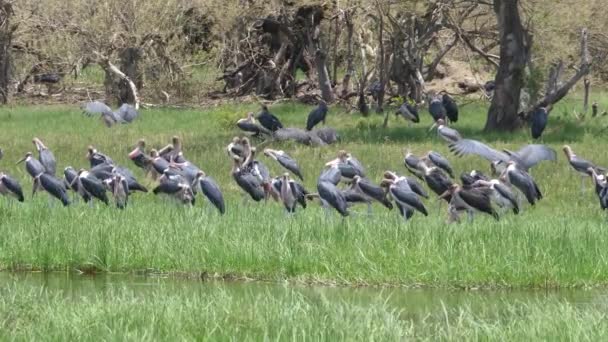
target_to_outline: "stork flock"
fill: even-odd
[[[529,144],[516,151],[504,149],[498,150],[480,141],[466,138],[446,123],[458,121],[458,108],[451,98],[445,94],[430,100],[429,111],[435,120],[430,131],[436,129],[438,136],[448,144],[448,148],[455,156],[476,155],[490,162],[490,174],[472,170],[461,173],[457,182],[449,159],[434,150],[418,155],[409,150],[404,151],[403,165],[410,175],[406,176],[387,169],[378,183],[368,178],[363,164],[348,151],[340,150],[335,159],[326,162],[317,179],[316,192],[309,191],[302,183],[305,177],[296,159],[283,150],[265,148],[259,151],[252,143],[254,137],[264,136],[274,138],[285,128],[277,117],[264,105],[257,118],[251,113],[236,123],[237,127],[250,136],[234,137],[225,150],[232,165],[231,176],[243,193],[243,199],[257,202],[280,201],[288,214],[294,214],[298,207],[307,208],[307,202],[318,199],[327,214],[333,209],[343,217],[349,216],[351,207],[358,204],[366,205],[370,213],[373,203],[377,202],[389,210],[395,209],[406,222],[417,212],[425,216],[430,215],[424,201],[430,198],[424,185],[434,193],[439,201],[447,203],[448,222],[461,222],[461,214],[466,214],[471,221],[476,213],[488,214],[497,220],[507,212],[520,213],[524,200],[533,206],[544,197],[530,171],[542,161],[555,161],[558,155],[552,148],[541,144]],[[63,179],[56,176],[56,159],[51,150],[38,138],[32,139],[38,155],[28,152],[18,163],[25,163],[25,169],[32,179],[32,196],[43,190],[66,206],[78,198],[90,204],[97,200],[109,206],[111,196],[117,208],[122,209],[127,207],[130,195],[136,192],[148,193],[148,189],[138,181],[131,170],[114,162],[109,156],[99,151],[93,146],[88,146],[86,156],[91,168],[77,170],[70,166],[64,168]],[[127,157],[138,167],[144,170],[146,175],[158,183],[151,192],[157,195],[169,196],[181,204],[194,205],[198,193],[222,214],[226,211],[224,196],[217,183],[200,168],[184,156],[182,141],[175,135],[170,144],[158,149],[147,149],[145,139],[140,139]],[[564,146],[563,150],[572,168],[581,175],[583,192],[585,177],[591,177],[602,209],[608,208],[608,180],[605,175],[607,169],[577,156],[569,146]],[[328,137],[314,127],[325,122],[328,111],[326,104],[322,102],[308,115],[305,132],[308,137],[315,136],[326,144],[337,141],[337,133]],[[21,203],[26,199],[18,180],[0,171],[0,194],[14,198]],[[413,122],[419,122],[416,107],[406,103],[399,110],[398,114]],[[280,165],[286,172],[273,177],[268,167],[259,158],[260,154]],[[5,155],[0,148],[0,159]],[[75,195],[70,198],[70,189]]]

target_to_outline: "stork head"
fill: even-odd
[[[175,146],[180,146],[180,138],[177,136],[173,136],[172,139],[172,144]]]
[[[151,149],[150,152],[150,157],[155,158],[159,157],[159,153],[158,150],[154,149]]]
[[[355,175],[353,178],[353,182],[355,183],[359,183],[360,182],[362,178],[358,175]]]
[[[338,153],[338,159],[341,161],[345,161],[350,155],[347,151],[343,150],[340,150]]]
[[[237,144],[241,143],[241,139],[237,136],[236,136],[232,138],[232,142],[233,144]]]
[[[394,180],[388,179],[383,179],[380,184],[381,187],[387,189],[393,184],[394,184]]]
[[[18,163],[15,164],[19,164],[27,160],[27,159],[32,157],[33,156],[32,152],[27,152],[23,158],[16,162]]]
[[[573,153],[573,152],[572,148],[568,145],[564,145],[563,148],[562,148],[565,154],[569,159],[576,154]]]
[[[395,172],[389,171],[388,170],[384,172],[383,176],[385,179],[394,180],[397,178],[397,174]]]
[[[240,139],[240,143],[244,146],[250,146],[250,142],[248,138],[246,137],[242,137],[244,138]]]
[[[274,150],[267,148],[263,150],[263,154],[269,157],[274,157],[274,156],[276,152]]]
[[[35,137],[34,137],[32,141],[33,143],[36,147],[38,151],[40,151],[44,149],[46,149],[46,147],[39,138]]]

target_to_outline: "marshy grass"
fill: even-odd
[[[408,339],[436,341],[441,340],[604,340],[608,334],[608,324],[605,318],[606,304],[604,296],[591,296],[589,302],[578,302],[559,297],[531,295],[522,299],[505,299],[471,295],[459,302],[451,303],[435,299],[420,302],[406,294],[400,300],[381,291],[367,296],[340,293],[353,290],[328,291],[294,287],[232,286],[199,285],[184,287],[161,283],[144,289],[119,283],[96,284],[94,288],[83,289],[67,287],[61,290],[46,286],[28,286],[21,281],[9,282],[0,288],[0,339],[23,340],[234,340],[242,341],[259,340],[367,340],[397,341]]]
[[[223,148],[239,131],[229,124],[257,106],[236,104],[198,110],[144,110],[135,124],[106,129],[99,120],[83,117],[77,107],[13,107],[0,112],[2,127],[0,146],[6,151],[0,169],[19,178],[29,193],[32,184],[23,167],[13,165],[26,152],[34,149],[30,138],[38,136],[54,151],[61,171],[65,166],[86,167],[86,146],[92,144],[119,163],[129,167],[143,180],[143,174],[125,157],[138,139],[144,136],[150,146],[164,146],[174,134],[183,137],[186,156],[218,181],[226,197],[228,214],[221,216],[206,205],[184,208],[150,194],[136,194],[125,212],[97,205],[93,209],[81,202],[65,209],[49,203],[45,195],[27,198],[23,205],[0,199],[0,268],[7,270],[58,270],[92,272],[162,272],[235,278],[346,285],[420,286],[458,288],[495,287],[517,288],[540,287],[590,287],[608,285],[608,223],[587,181],[587,191],[581,195],[579,176],[572,172],[560,150],[558,163],[544,163],[532,171],[546,197],[533,208],[526,206],[520,215],[507,214],[498,222],[478,215],[472,224],[446,225],[445,203],[440,209],[435,198],[425,201],[431,215],[426,218],[418,215],[406,224],[394,213],[375,205],[373,215],[367,216],[364,207],[354,209],[355,214],[343,221],[336,216],[327,219],[317,204],[289,218],[278,204],[242,203],[240,192],[230,175],[230,162]],[[334,158],[338,149],[347,149],[363,162],[371,179],[378,181],[383,171],[388,169],[406,173],[402,163],[404,147],[421,154],[433,149],[449,157],[457,173],[473,169],[488,170],[488,163],[476,157],[457,158],[449,154],[446,144],[433,134],[427,135],[431,117],[423,111],[421,123],[410,128],[402,121],[391,118],[388,130],[381,129],[382,116],[365,118],[333,108],[328,117],[328,125],[336,127],[342,136],[342,144],[320,148],[313,148],[286,143],[275,145],[287,151],[300,162],[307,187],[314,192],[317,177],[325,161]],[[577,154],[608,166],[602,142],[602,127],[608,124],[608,118],[588,119],[580,124],[568,114],[581,103],[571,98],[553,111],[543,141],[559,151],[564,143],[569,143]],[[461,119],[455,126],[464,136],[483,140],[497,147],[513,149],[532,142],[527,131],[510,134],[484,134],[480,132],[484,122],[485,105],[471,104],[461,109]],[[271,109],[286,125],[303,127],[309,107],[284,102]],[[260,156],[275,174],[282,172],[278,165]],[[599,106],[608,105],[604,96]]]

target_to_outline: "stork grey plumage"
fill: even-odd
[[[342,175],[342,178],[347,182],[352,182],[355,176],[365,177],[365,170],[362,164],[354,157],[349,153],[343,150],[338,152],[338,157],[335,159],[327,163],[326,166],[332,166],[337,165]]]
[[[153,191],[154,195],[163,194],[172,197],[179,202],[186,205],[195,205],[195,197],[190,185],[186,183],[166,177],[161,182]]]
[[[70,205],[70,201],[67,194],[65,186],[61,181],[57,179],[53,176],[46,173],[41,173],[35,177],[35,178],[42,189],[46,191],[49,195],[61,201],[64,206]]]
[[[34,158],[32,152],[27,152],[23,158],[17,162],[17,164],[25,162],[25,166],[28,173],[33,179],[32,196],[40,189],[40,178],[37,176],[41,174],[46,172],[45,168],[40,162],[40,161]]]
[[[311,131],[317,124],[321,123],[325,124],[326,117],[328,110],[327,104],[322,99],[316,108],[312,110],[309,114],[307,118],[306,129],[307,131]]]
[[[308,145],[322,145],[326,144],[313,132],[308,132],[302,129],[298,128],[288,127],[278,129],[278,130],[274,132],[274,138],[278,141],[286,141],[291,140],[301,144]],[[313,136],[317,142],[315,144],[312,140]]]
[[[429,151],[426,156],[434,165],[446,172],[449,176],[453,178],[454,177],[452,167],[449,161],[444,156],[437,152],[433,151]]]
[[[495,203],[501,208],[509,208],[513,210],[514,214],[519,214],[519,204],[516,196],[513,192],[509,186],[496,179],[489,180],[484,180],[480,179],[473,182],[472,187],[486,187],[492,191],[492,197]]]
[[[17,180],[4,173],[0,172],[0,194],[4,196],[11,196],[15,198],[20,202],[24,202],[24,198],[23,191],[21,186]]]
[[[97,114],[101,114],[104,112],[112,112],[111,108],[104,103],[100,101],[91,101],[81,105],[81,109],[83,110],[83,114],[87,115],[88,116],[92,116]]]
[[[91,199],[94,198],[103,202],[104,204],[109,205],[109,201],[106,193],[106,189],[103,182],[89,172],[85,170],[80,170],[78,174],[78,185],[79,191],[84,191],[89,195]]]
[[[207,176],[204,172],[200,171],[197,175],[198,184],[203,194],[209,201],[212,205],[216,207],[220,214],[225,214],[225,203],[223,195],[218,185],[212,178]]]
[[[408,150],[405,155],[404,161],[404,165],[408,171],[418,178],[423,179],[423,173],[420,168],[419,164],[420,164],[421,160],[420,158],[413,154]]]
[[[297,162],[293,158],[283,151],[281,150],[265,149],[264,154],[278,162],[280,165],[295,175],[301,180],[303,180],[303,177]]]
[[[507,150],[503,150],[503,152],[498,151],[483,143],[472,139],[461,139],[449,145],[449,150],[459,157],[472,154],[477,155],[491,162],[507,163],[513,161],[522,169],[526,171],[543,161],[555,161],[557,157],[555,150],[545,145],[537,144],[533,144],[524,146],[515,152]]]
[[[330,145],[340,141],[340,136],[334,128],[330,127],[322,127],[309,132],[309,136],[311,137],[311,143],[314,145],[323,145],[316,140],[320,140],[322,143]],[[317,138],[319,139],[315,139],[315,135]]]
[[[64,169],[64,181],[68,188],[72,189],[76,193],[80,195],[84,200],[87,204],[90,200],[90,196],[87,192],[82,190],[79,186],[80,182],[78,180],[78,172],[73,167],[69,166]]]
[[[118,173],[114,173],[112,177],[108,181],[108,183],[116,205],[120,209],[125,209],[128,203],[129,191],[128,182],[126,178]]]
[[[425,198],[429,198],[428,194],[422,185],[421,185],[416,178],[400,176],[395,173],[391,171],[384,171],[384,178],[390,180],[394,181],[394,183],[398,185],[402,185],[409,189],[415,193],[419,196]],[[422,175],[422,179],[424,179]]]
[[[444,140],[449,143],[453,143],[458,141],[462,139],[460,133],[456,130],[445,125],[444,119],[440,118],[430,127],[429,132],[436,128],[437,130],[438,136]]]
[[[108,156],[96,150],[94,146],[90,145],[87,149],[87,159],[89,160],[91,168],[101,164],[110,164],[110,165],[114,163],[112,159]]]
[[[344,217],[349,216],[346,199],[341,191],[333,184],[327,181],[319,180],[317,184],[317,190],[322,203],[325,208],[330,206],[340,213],[340,215]]]
[[[443,104],[442,97],[440,96],[432,96],[429,102],[429,107],[428,109],[434,121],[436,122],[441,119],[445,121],[446,114],[446,110]]]
[[[507,167],[504,172],[501,176],[501,180],[505,181],[511,184],[522,192],[525,196],[528,202],[533,205],[537,202],[535,201],[542,199],[542,194],[536,183],[532,177],[525,171],[517,167],[516,162],[510,161],[507,165]]]
[[[33,142],[37,149],[39,154],[39,158],[40,163],[44,166],[45,172],[51,175],[55,176],[56,172],[56,160],[53,154],[43,143],[39,138],[33,138]]]
[[[297,196],[295,192],[295,188],[291,186],[292,181],[289,177],[289,173],[285,173],[281,178],[281,181],[279,193],[279,197],[284,206],[288,213],[295,213],[297,202]]]
[[[423,162],[421,162],[420,165],[424,174],[424,179],[430,189],[434,192],[439,196],[441,196],[452,187],[453,183],[439,168],[435,167],[431,167],[427,165]],[[441,197],[447,201],[449,203],[452,197],[448,195],[444,197]]]
[[[234,162],[232,173],[233,178],[239,187],[245,191],[254,201],[258,202],[267,197],[264,189],[262,183],[261,179],[253,174],[247,170],[242,168],[241,162],[238,158],[234,158],[233,162]]]
[[[320,180],[329,182],[335,185],[338,185],[342,177],[342,175],[339,168],[337,164],[335,164],[326,169],[322,171],[318,179]]]
[[[489,189],[474,187],[465,189],[454,183],[446,193],[447,195],[451,195],[450,204],[448,210],[452,219],[460,220],[457,212],[464,209],[467,213],[471,222],[475,211],[485,213],[492,216],[495,220],[499,220],[499,216],[495,209],[492,207],[491,196]]]
[[[385,191],[381,186],[377,186],[367,179],[359,176],[355,176],[353,186],[354,184],[354,189],[363,194],[371,200],[377,201],[391,211],[393,208],[392,203],[388,200],[387,195]]]
[[[399,108],[396,113],[396,115],[401,115],[403,118],[409,122],[417,123],[421,120],[419,118],[418,109],[414,106],[410,105],[406,100]]]
[[[130,123],[134,121],[139,115],[139,113],[135,107],[129,104],[125,103],[123,103],[116,112],[118,117],[120,117],[123,123]]]
[[[394,179],[386,179],[382,181],[381,186],[387,189],[388,192],[398,205],[401,214],[406,221],[412,216],[414,211],[418,211],[428,217],[428,211],[416,193],[412,191],[406,183],[398,181]]]
[[[464,172],[460,175],[460,179],[463,187],[467,188],[473,186],[474,183],[479,180],[486,181],[490,181],[490,179],[481,172],[477,170],[472,170],[470,173]]]

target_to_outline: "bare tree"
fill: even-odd
[[[14,32],[17,28],[17,25],[11,23],[11,18],[13,15],[12,2],[5,0],[0,0],[0,102],[5,104],[8,102],[9,94],[9,89],[11,66],[11,46]]]
[[[495,90],[489,110],[485,127],[485,131],[510,131],[519,128],[521,124],[518,116],[521,90],[524,84],[525,69],[528,60],[531,43],[531,37],[523,26],[520,17],[518,5],[518,0],[494,0],[494,9],[498,21],[500,41],[500,60],[498,70],[495,79]]]

